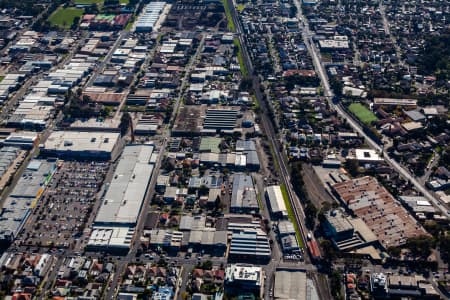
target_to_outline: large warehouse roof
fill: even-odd
[[[42,160],[31,160],[9,196],[4,202],[0,214],[0,240],[4,241],[7,240],[11,241],[17,234],[26,220],[31,210],[42,193],[55,167],[55,163],[53,162]]]
[[[65,131],[55,131],[51,133],[44,146],[44,150],[50,152],[106,152],[111,153],[113,150],[120,136],[120,133],[96,132]]]
[[[291,300],[298,299],[298,300],[307,299],[307,295],[306,288],[307,283],[306,272],[300,271],[295,271],[281,270],[275,272],[275,278],[274,295],[276,299],[287,299]]]
[[[166,2],[155,1],[156,2],[152,2],[145,6],[142,13],[139,17],[136,23],[135,31],[152,31],[153,28],[160,17],[161,14],[166,4]]]
[[[147,145],[130,145],[125,147],[109,187],[107,191],[102,204],[98,212],[95,222],[97,224],[118,224],[131,225],[136,223],[146,192],[153,171],[154,165],[149,163],[155,146],[146,144]]]
[[[250,210],[259,211],[259,206],[257,200],[257,195],[253,183],[252,177],[248,175],[242,174],[235,174],[233,180],[233,185],[231,201],[231,210],[236,211],[241,211]]]
[[[236,126],[237,119],[238,111],[233,109],[207,109],[205,120],[203,126],[206,129],[233,130]]]
[[[250,258],[252,257],[257,258],[270,257],[271,251],[269,241],[266,234],[261,230],[247,230],[237,233],[232,233],[232,236],[229,251],[229,256],[240,256]]]
[[[270,204],[270,207],[273,214],[280,214],[284,216],[288,215],[287,211],[282,192],[280,186],[276,185],[272,186],[268,186],[266,189],[266,195]]]

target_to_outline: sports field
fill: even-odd
[[[83,13],[83,9],[73,8],[60,8],[50,15],[49,20],[52,26],[57,26],[61,28],[70,28],[73,23],[74,19],[77,17],[81,17]]]
[[[378,119],[373,112],[360,103],[353,103],[349,106],[349,110],[363,123],[369,125],[374,121],[377,121]]]

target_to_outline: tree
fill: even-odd
[[[449,78],[450,64],[450,31],[446,30],[448,31],[443,34],[439,35],[430,35],[426,41],[424,46],[419,56],[418,62],[418,66],[420,71],[426,74],[435,74],[438,80],[446,80]]]
[[[202,195],[207,195],[209,192],[209,188],[205,185],[201,185],[198,190],[199,195],[204,196]]]
[[[389,255],[395,258],[396,258],[400,257],[401,252],[401,248],[393,246],[391,246],[387,248],[387,251]]]
[[[105,106],[101,109],[100,114],[101,116],[105,118],[109,116],[112,110],[111,107]]]
[[[335,300],[336,299],[343,299],[342,294],[341,296],[342,284],[342,280],[343,280],[341,272],[337,270],[333,270],[333,271],[330,277],[330,286],[331,292]]]
[[[130,114],[128,112],[124,112],[126,113],[123,113],[121,119],[119,127],[122,135],[124,135],[128,132],[131,122],[132,122]]]
[[[423,236],[413,237],[408,239],[406,243],[407,248],[409,249],[414,256],[420,257],[426,259],[431,253],[431,251],[434,245],[434,241],[433,237],[429,236],[421,235]]]
[[[424,228],[432,235],[436,237],[439,236],[440,232],[442,228],[441,227],[436,221],[432,220],[427,220],[424,224]]]
[[[80,17],[78,16],[77,15],[74,19],[72,24],[71,25],[71,30],[76,30],[78,27],[78,25],[80,21]]]
[[[310,202],[309,201],[306,205],[305,210],[305,220],[306,226],[310,229],[314,229],[315,225],[315,220],[317,216],[318,211],[316,207]]]
[[[242,133],[237,131],[233,132],[233,139],[236,140],[241,138],[242,137]]]
[[[342,96],[343,86],[343,85],[342,81],[335,77],[333,77],[330,82],[330,85],[333,90],[334,94],[337,96]]]
[[[164,267],[167,266],[167,263],[164,259],[160,258],[158,262],[157,261],[157,265],[160,267]]]
[[[213,265],[211,261],[209,260],[206,261],[201,264],[201,269],[207,270],[211,270]]]
[[[219,194],[216,198],[215,203],[215,209],[218,210],[221,208],[221,200]]]
[[[333,244],[330,240],[325,239],[320,242],[320,246],[323,252],[325,260],[332,261],[337,257],[337,254]]]
[[[440,246],[440,253],[442,260],[446,262],[448,264],[450,264],[450,235],[447,231],[447,234],[441,236],[440,239],[439,248]]]
[[[239,90],[242,91],[250,91],[252,87],[253,83],[252,79],[248,77],[246,77],[242,79],[240,84],[239,86]]]
[[[346,170],[354,177],[358,175],[359,173],[359,164],[357,160],[351,159],[347,159],[345,165]]]

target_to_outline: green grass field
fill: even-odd
[[[50,15],[49,19],[48,19],[52,26],[57,26],[61,28],[70,28],[73,23],[74,19],[77,17],[81,17],[83,13],[83,9],[71,8],[58,8],[54,13]]]
[[[378,119],[373,112],[360,103],[353,103],[349,106],[349,110],[363,123],[367,125],[370,125],[372,121],[377,121]]]
[[[245,65],[243,56],[242,51],[242,47],[238,38],[234,38],[234,44],[237,48],[238,46],[238,51],[237,55],[240,67],[240,70],[243,76],[246,77],[248,76],[248,71]]]
[[[300,234],[300,230],[297,223],[293,210],[292,206],[291,205],[286,187],[284,184],[281,184],[280,187],[288,213],[289,219],[293,224],[296,232],[296,236],[300,247],[304,248],[304,244]]]
[[[229,8],[228,1],[226,0],[222,0],[222,1],[224,8],[228,23],[228,28],[229,30],[234,32],[235,30],[235,25],[232,18],[231,13],[230,6]]]

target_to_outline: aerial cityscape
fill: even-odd
[[[450,0],[65,0],[0,0],[0,300],[251,300],[256,299],[305,300],[450,299]]]

